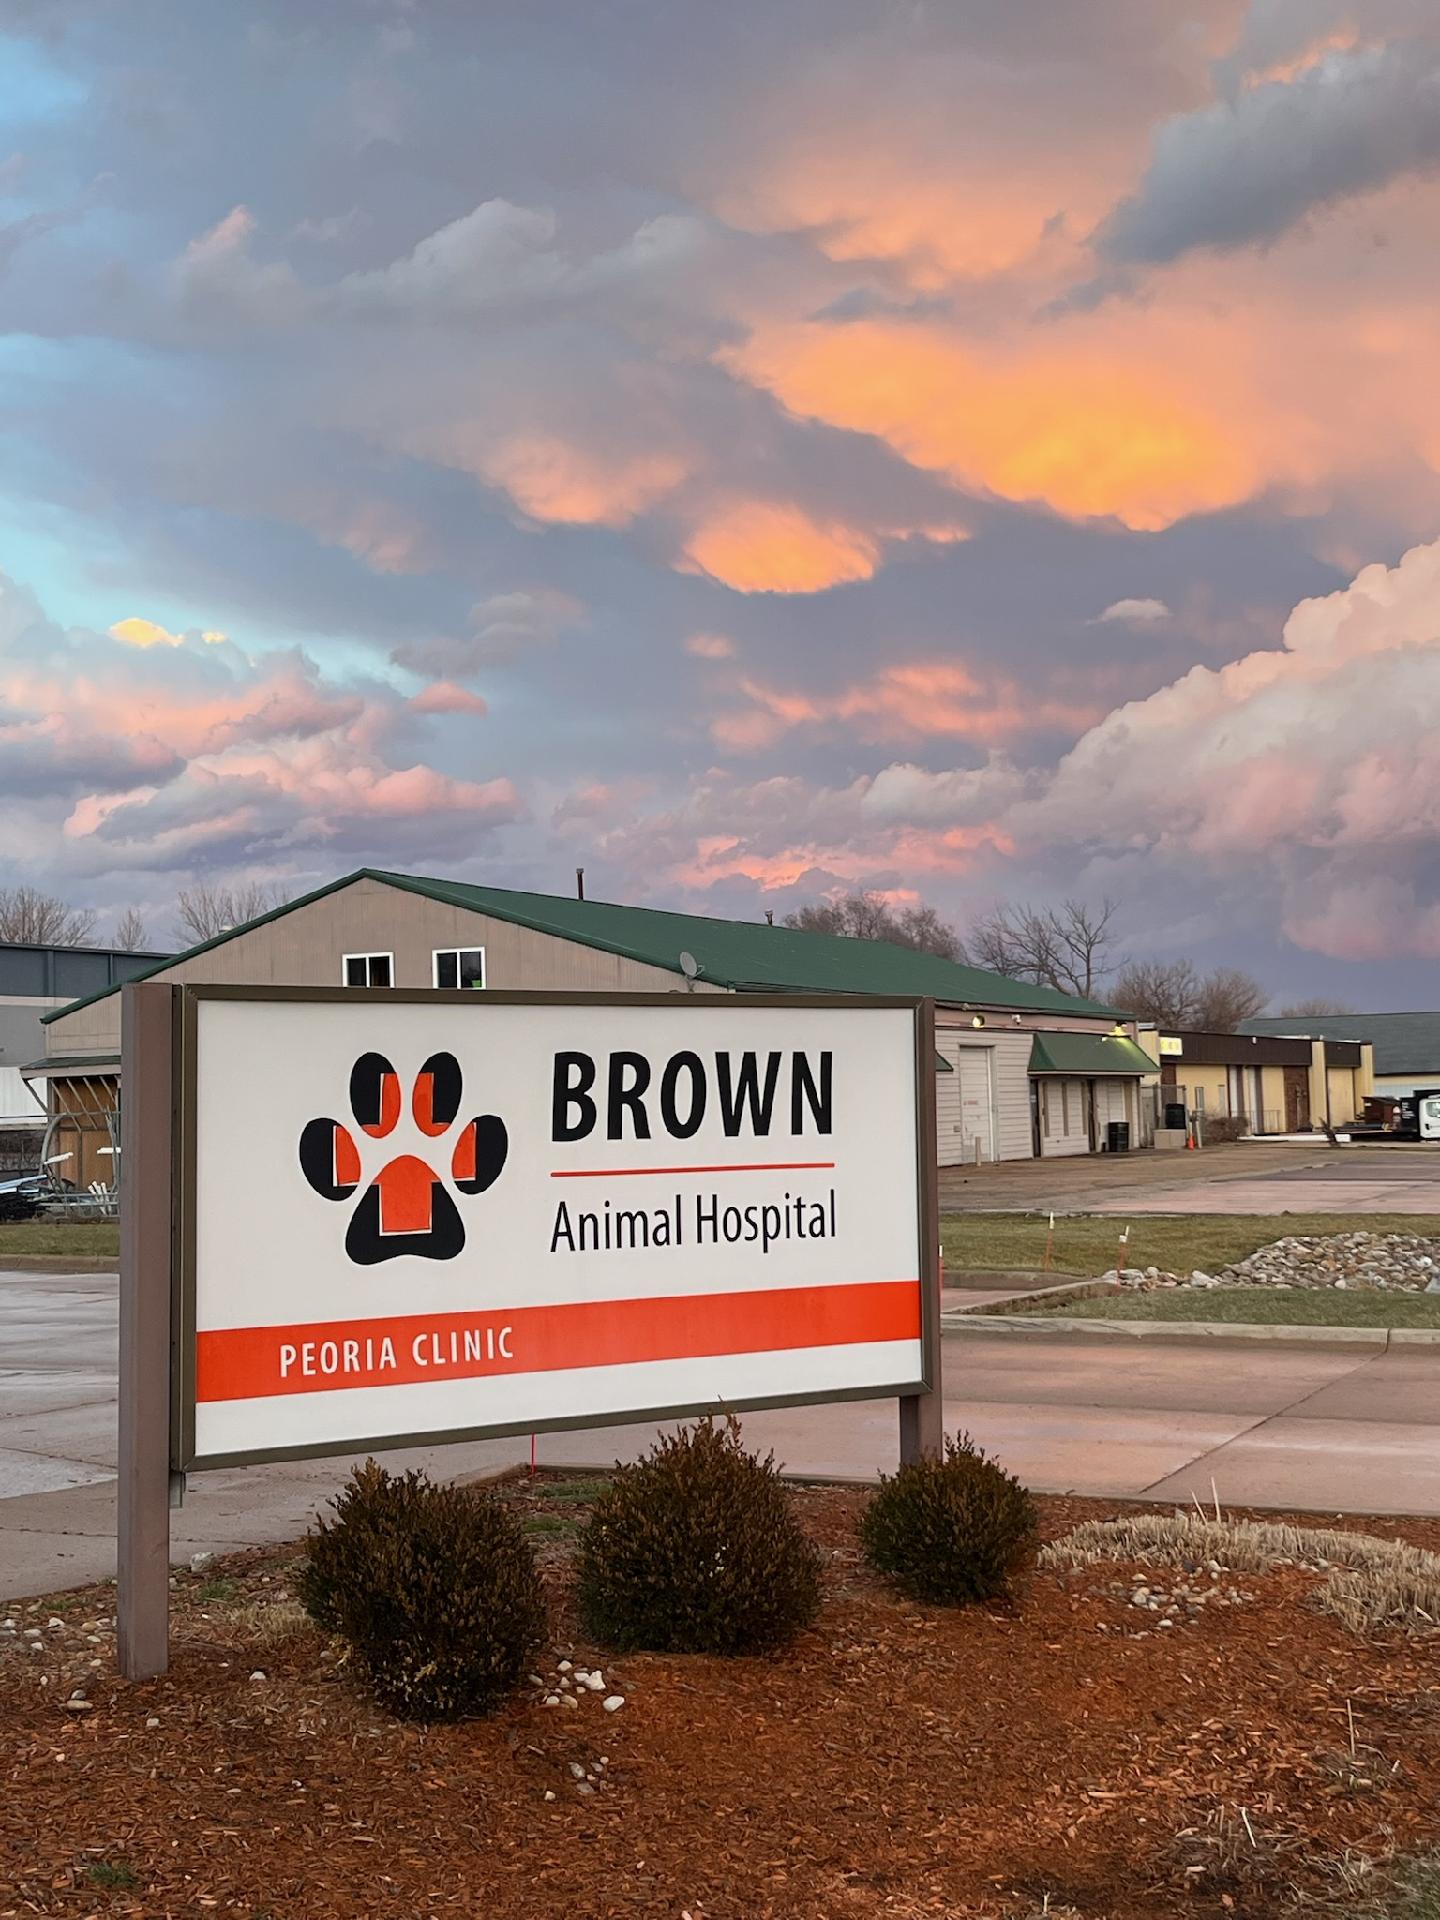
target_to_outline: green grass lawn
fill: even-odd
[[[1253,1288],[1161,1290],[1066,1302],[1025,1310],[1042,1316],[1116,1320],[1324,1326],[1440,1328],[1440,1296],[1257,1287]]]
[[[0,1265],[9,1256],[83,1256],[113,1260],[118,1258],[119,1244],[118,1222],[112,1221],[87,1222],[33,1220],[0,1223]]]
[[[1196,1270],[1213,1273],[1278,1238],[1289,1235],[1334,1234],[1351,1231],[1400,1232],[1440,1236],[1440,1216],[1297,1214],[1278,1216],[1229,1215],[1189,1216],[1061,1216],[1056,1219],[1054,1265],[1061,1273],[1093,1278],[1117,1265],[1119,1234],[1129,1226],[1125,1265],[1142,1269],[1150,1266],[1187,1275]],[[942,1214],[941,1236],[946,1268],[1040,1268],[1048,1230],[1045,1216],[1001,1213]]]

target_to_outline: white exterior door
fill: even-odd
[[[937,1138],[938,1160],[941,1165],[971,1164],[994,1161],[993,1048],[958,1043],[942,1037],[936,1044],[954,1071],[937,1074]]]

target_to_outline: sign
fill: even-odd
[[[1159,1034],[1158,1039],[1158,1049],[1160,1057],[1170,1057],[1183,1056],[1183,1037],[1179,1035]]]
[[[689,994],[571,998],[493,993],[185,988],[182,1023],[180,1333],[171,1465],[183,1469],[770,1404],[926,1393],[934,1372],[933,1012],[917,1002]]]

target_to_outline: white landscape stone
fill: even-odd
[[[1330,1234],[1282,1236],[1213,1276],[1197,1268],[1188,1277],[1159,1273],[1158,1277],[1146,1276],[1139,1282],[1147,1289],[1180,1285],[1199,1289],[1268,1286],[1317,1290],[1440,1291],[1435,1271],[1440,1258],[1440,1241],[1420,1234],[1351,1232]],[[1116,1276],[1113,1270],[1102,1277],[1135,1285],[1128,1272]]]

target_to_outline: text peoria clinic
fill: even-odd
[[[820,1198],[787,1192],[779,1202],[729,1204],[716,1192],[674,1195],[665,1205],[623,1209],[606,1200],[596,1209],[573,1208],[564,1198],[556,1206],[549,1251],[580,1254],[713,1245],[755,1245],[763,1254],[794,1240],[834,1239],[837,1231],[836,1189],[831,1183]],[[634,1051],[618,1050],[609,1054],[602,1089],[595,1057],[575,1050],[555,1054],[552,1087],[552,1139],[560,1145],[592,1138],[601,1128],[609,1140],[652,1140],[652,1111],[665,1135],[682,1142],[697,1133],[710,1106],[711,1074],[702,1056],[684,1049],[670,1056],[656,1082],[649,1059]],[[832,1134],[833,1055],[829,1049],[816,1053],[770,1051],[762,1060],[755,1050],[713,1054],[715,1109],[726,1139],[771,1137],[784,1076],[790,1138]],[[390,1337],[283,1343],[278,1354],[281,1376],[375,1375],[396,1370],[400,1362]],[[471,1329],[415,1334],[408,1359],[416,1368],[514,1364],[510,1325],[481,1324]]]

